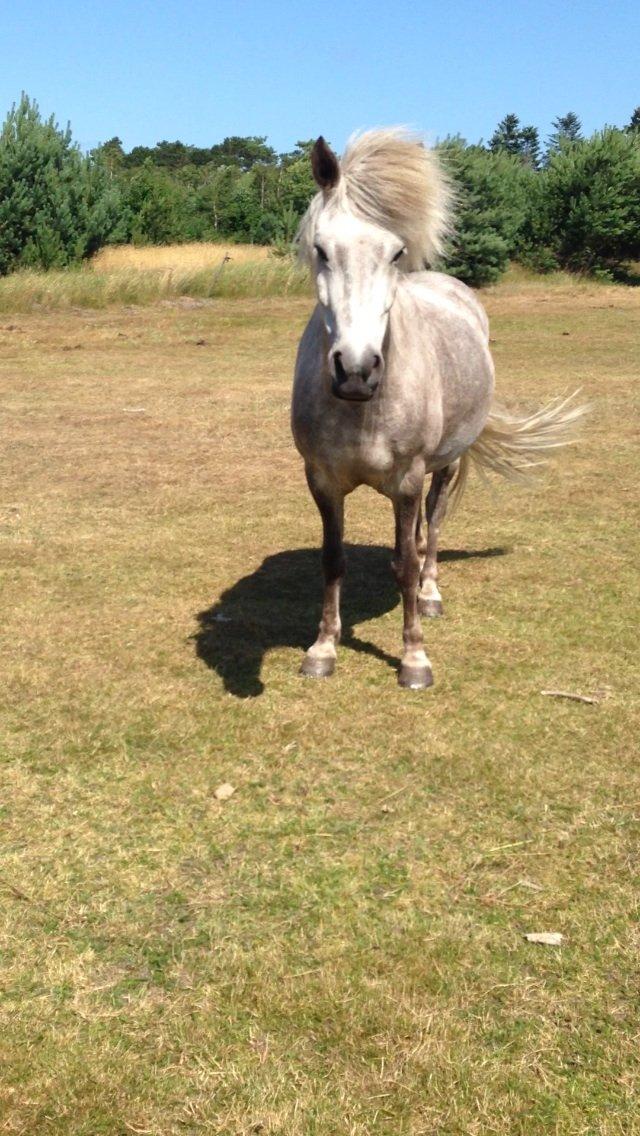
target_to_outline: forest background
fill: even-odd
[[[278,154],[263,136],[228,137],[204,149],[179,141],[159,141],[154,147],[136,146],[126,153],[118,136],[85,153],[74,143],[71,127],[61,128],[54,117],[44,118],[36,102],[25,93],[7,114],[0,135],[0,276],[20,270],[76,267],[106,245],[159,245],[198,241],[247,243],[272,246],[275,255],[285,256],[291,251],[299,221],[315,189],[308,155],[314,140],[301,140],[291,152]],[[624,127],[607,126],[585,138],[576,112],[557,116],[544,143],[537,129],[509,113],[499,122],[489,142],[470,143],[455,134],[436,143],[457,195],[456,225],[447,255],[446,270],[476,287],[497,281],[512,260],[542,273],[562,269],[606,279],[636,281],[640,244],[640,110],[638,106]]]

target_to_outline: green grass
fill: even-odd
[[[7,428],[0,521],[3,582],[1,755],[3,859],[0,868],[0,1132],[122,1136],[133,1133],[310,1136],[638,1133],[638,947],[637,442],[637,351],[640,299],[633,289],[555,284],[548,291],[519,280],[487,292],[501,397],[528,406],[579,386],[594,406],[582,443],[555,463],[536,490],[472,483],[445,533],[441,577],[447,617],[425,627],[437,686],[422,694],[398,690],[394,670],[401,644],[401,612],[388,569],[391,515],[384,500],[362,490],[347,502],[350,573],[343,608],[348,631],[333,680],[314,684],[296,673],[319,610],[318,522],[288,430],[288,403],[293,354],[309,305],[299,298],[218,299],[188,311],[178,301],[131,310],[19,313],[0,321],[1,370]],[[565,934],[561,949],[531,946],[522,934],[543,929]],[[595,706],[542,697],[544,688],[598,694]],[[236,786],[230,801],[214,797],[222,781]]]

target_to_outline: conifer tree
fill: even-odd
[[[528,126],[521,129],[521,148],[520,152],[523,162],[532,169],[538,169],[540,162],[540,145],[539,134],[537,128],[533,126]]]
[[[570,111],[566,114],[555,119],[552,124],[554,128],[553,133],[548,137],[545,159],[547,163],[553,153],[557,153],[566,145],[582,140],[582,126],[580,120],[576,114]]]
[[[504,152],[512,154],[520,154],[522,147],[522,139],[520,123],[518,116],[512,113],[506,115],[498,124],[489,143],[489,150],[493,152]]]
[[[20,266],[49,268],[70,264],[89,254],[111,237],[116,236],[120,223],[120,194],[118,188],[110,184],[106,169],[82,154],[72,141],[70,129],[61,130],[52,117],[44,122],[36,103],[23,94],[19,103],[13,106],[0,132],[0,275]]]
[[[534,190],[535,208],[531,209],[529,243],[538,256],[545,249],[557,265],[574,271],[609,272],[640,256],[640,133],[606,128],[578,144],[563,145],[557,153],[553,153]]]
[[[509,261],[518,251],[520,231],[526,215],[529,183],[537,177],[521,160],[521,155],[501,152],[490,152],[479,146],[469,146],[460,137],[452,137],[440,144],[439,151],[453,184],[457,204],[455,225],[444,266],[446,271],[473,286],[479,286],[496,281],[505,269]]]
[[[520,157],[524,164],[535,170],[539,165],[540,149],[539,137],[537,128],[533,126],[521,126],[518,116],[514,114],[508,114],[499,123],[489,143],[488,149],[493,153],[505,153]]]

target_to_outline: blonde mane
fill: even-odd
[[[319,192],[313,199],[300,225],[298,239],[301,259],[310,260],[316,223],[321,209],[330,203],[337,208],[347,208],[360,218],[394,233],[406,243],[407,255],[403,258],[405,271],[421,270],[427,263],[432,266],[443,253],[445,239],[451,227],[452,192],[436,152],[425,147],[418,136],[402,128],[374,129],[351,138],[340,163],[340,178],[336,188]]]

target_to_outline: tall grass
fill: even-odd
[[[234,265],[254,264],[273,259],[272,249],[267,246],[226,243],[200,242],[162,246],[138,246],[130,245],[108,246],[102,249],[96,254],[91,263],[94,270],[106,272],[123,269],[169,269],[182,271],[218,267],[226,260]]]
[[[546,273],[537,272],[514,261],[509,264],[507,269],[499,281],[483,289],[485,294],[505,294],[505,289],[529,291],[533,289],[554,291],[570,289],[579,289],[581,294],[598,288],[603,284],[610,284],[615,282],[590,275],[559,270]]]
[[[267,249],[254,246],[192,245],[139,249],[126,247],[103,250],[94,261],[78,269],[44,271],[22,270],[0,280],[0,312],[28,311],[40,308],[63,310],[77,307],[102,308],[112,305],[140,305],[187,296],[200,299],[302,295],[309,289],[308,274],[289,256],[278,258]]]

